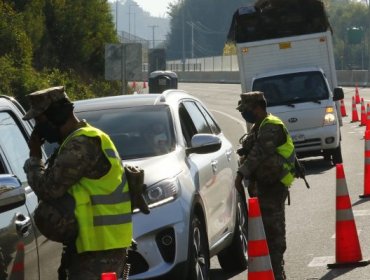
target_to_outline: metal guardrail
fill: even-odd
[[[184,63],[180,60],[168,61],[166,65],[167,70],[173,71],[177,73],[180,81],[185,82],[221,82],[240,83],[239,73],[239,69],[236,55],[210,57],[186,59]],[[370,76],[368,70],[337,70],[337,78],[339,86],[354,86],[356,85],[364,87],[370,86]]]

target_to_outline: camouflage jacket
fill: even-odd
[[[251,132],[255,138],[248,154],[245,160],[239,168],[239,172],[241,172],[246,179],[255,180],[260,184],[269,184],[278,182],[277,178],[281,175],[282,167],[283,169],[284,159],[276,151],[277,147],[285,143],[286,139],[286,135],[282,127],[279,125],[268,123],[259,128],[259,124],[255,124],[252,128]]]
[[[93,178],[99,178],[107,173],[110,167],[110,163],[102,151],[99,138],[95,138],[84,136],[78,136],[73,138],[67,143],[66,143],[61,151],[56,150],[49,160],[47,165],[40,159],[32,157],[26,160],[24,167],[30,187],[34,190],[39,199],[47,201],[61,197],[66,193],[69,188],[79,181],[82,177]],[[80,127],[86,126],[86,122],[80,121]]]

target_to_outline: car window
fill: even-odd
[[[206,120],[201,112],[194,102],[184,102],[184,105],[189,114],[189,115],[192,120],[197,131],[197,133],[203,133],[212,134],[212,132]]]
[[[29,156],[29,149],[25,138],[16,121],[13,117],[9,112],[0,112],[0,145],[2,149],[3,155],[6,159],[4,159],[9,165],[10,170],[7,170],[7,172],[15,174],[22,182],[27,182],[25,171],[24,173],[23,166],[25,161]]]
[[[197,105],[206,119],[207,122],[211,128],[213,133],[215,134],[219,134],[221,131],[220,127],[218,125],[210,114],[201,104],[197,103]]]
[[[79,118],[88,120],[87,122],[107,133],[111,138],[119,152],[122,159],[132,159],[166,154],[174,150],[175,146],[174,132],[171,114],[170,110],[168,106],[144,106],[137,107],[101,110],[93,110],[76,112]]]
[[[200,133],[212,134],[212,131],[207,122],[204,116],[200,110],[194,102],[190,101],[186,101],[181,104],[179,108],[179,112],[181,125],[183,134],[185,138],[187,145],[190,146],[191,139],[195,134]]]

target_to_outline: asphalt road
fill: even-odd
[[[292,280],[315,279],[328,280],[332,279],[361,280],[370,280],[370,266],[335,269],[327,269],[327,263],[335,263],[335,226],[336,172],[335,167],[325,162],[319,157],[305,159],[304,163],[311,188],[307,190],[302,179],[296,180],[291,189],[291,205],[286,207],[287,239],[288,248],[285,254],[286,270],[288,279]],[[343,117],[343,125],[341,129],[343,162],[347,186],[350,196],[363,258],[365,260],[370,260],[370,199],[360,199],[359,195],[364,194],[364,127],[359,126],[359,122],[351,122],[352,118],[351,98],[355,93],[355,88],[344,88],[345,94],[345,104],[348,117]],[[224,134],[231,140],[235,147],[237,147],[239,137],[244,133],[245,125],[239,113],[235,108],[241,92],[240,84],[196,84],[180,83],[179,88],[187,91],[202,100],[211,111],[223,130]],[[221,269],[215,256],[211,261],[212,275],[212,280],[222,280],[231,279],[236,280],[247,279],[247,270],[237,275],[227,275]],[[370,89],[359,88],[360,97],[364,98],[365,103],[370,102]],[[358,116],[361,116],[360,104],[357,105]]]

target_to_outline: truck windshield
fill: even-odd
[[[254,81],[252,89],[255,91],[260,91],[264,92],[267,102],[267,106],[291,105],[293,104],[307,102],[313,102],[320,103],[320,100],[328,99],[329,95],[327,85],[321,72],[316,72],[304,72],[274,76],[257,79]]]

